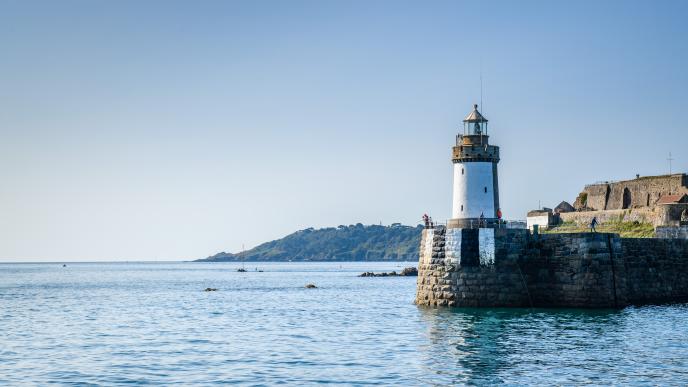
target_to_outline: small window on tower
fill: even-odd
[[[484,192],[487,193],[487,187],[484,187]]]
[[[464,170],[462,167],[462,175],[464,175]]]
[[[463,213],[463,205],[461,205],[461,210]]]

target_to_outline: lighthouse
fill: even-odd
[[[453,174],[453,201],[452,218],[448,223],[449,227],[463,228],[476,226],[482,218],[484,225],[489,227],[495,223],[498,217],[499,199],[497,165],[499,161],[499,146],[490,145],[487,128],[488,120],[478,111],[478,105],[474,104],[473,109],[463,121],[463,133],[459,133],[456,137],[456,143],[452,150]]]

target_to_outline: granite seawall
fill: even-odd
[[[510,229],[465,229],[441,227],[422,231],[417,284],[416,303],[420,305],[470,307],[562,307],[611,308],[637,304],[680,302],[688,300],[688,240],[649,238],[631,239],[608,233],[532,234],[528,230]]]

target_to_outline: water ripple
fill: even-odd
[[[470,309],[433,309],[413,306],[415,278],[356,278],[361,271],[399,271],[402,265],[396,263],[258,264],[264,272],[237,273],[235,264],[170,263],[166,264],[141,263],[137,264],[70,264],[68,268],[49,264],[0,264],[0,385],[57,384],[75,385],[168,384],[206,385],[211,384],[283,385],[326,384],[363,385],[526,385],[617,384],[686,385],[688,377],[688,305],[633,307],[622,310]],[[316,283],[319,289],[304,289],[306,283]],[[217,292],[202,292],[207,287],[219,288]]]

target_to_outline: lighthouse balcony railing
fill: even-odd
[[[440,227],[446,228],[450,226],[454,228],[473,229],[483,228],[504,229],[527,229],[527,224],[525,220],[508,220],[498,219],[461,219],[458,224],[454,220],[434,221],[424,226],[427,229],[432,229]]]

